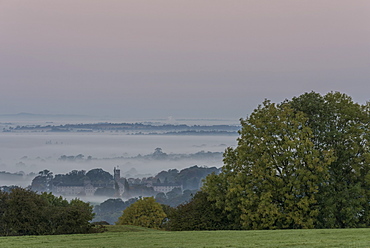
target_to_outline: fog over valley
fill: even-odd
[[[0,144],[0,185],[17,185],[25,187],[29,185],[35,174],[44,169],[50,170],[54,175],[67,173],[73,170],[88,170],[99,168],[112,173],[114,167],[119,166],[123,176],[140,177],[152,176],[163,170],[174,169],[181,169],[195,165],[211,167],[222,167],[222,154],[227,146],[236,146],[237,132],[227,135],[220,135],[209,133],[205,135],[128,135],[129,133],[123,131],[75,132],[37,132],[33,130],[25,132],[1,132]],[[10,176],[8,172],[13,173],[22,172],[23,176]],[[3,130],[13,126],[2,123]],[[31,126],[36,126],[32,123],[27,124]],[[134,167],[136,173],[132,173]]]

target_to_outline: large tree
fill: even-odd
[[[297,97],[293,98],[290,104],[297,112],[303,112],[307,118],[307,124],[311,129],[314,134],[312,140],[319,151],[329,150],[333,151],[334,160],[330,163],[328,168],[329,176],[328,180],[324,183],[320,185],[319,205],[320,209],[318,219],[317,227],[337,228],[369,226],[370,222],[369,204],[370,200],[370,162],[369,139],[370,107],[369,103],[364,105],[357,104],[347,95],[339,93],[329,93],[323,96],[314,92],[310,92]]]
[[[330,93],[325,96],[313,92],[276,104],[266,101],[261,105],[248,117],[241,121],[242,128],[238,140],[238,146],[234,149],[228,148],[224,155],[224,164],[221,174],[209,176],[203,189],[222,211],[239,226],[249,229],[298,228],[327,227],[352,227],[369,225],[369,155],[369,105],[361,105],[354,103],[350,97],[339,93]]]

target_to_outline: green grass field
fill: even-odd
[[[108,248],[115,247],[186,247],[190,248],[205,247],[311,247],[348,247],[352,248],[365,247],[370,247],[370,229],[356,229],[290,230],[262,231],[206,231],[172,232],[154,230],[136,227],[124,226],[110,226],[107,232],[98,234],[80,235],[35,236],[9,237],[0,237],[0,248],[11,247],[69,247],[104,247]]]

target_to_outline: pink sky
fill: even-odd
[[[257,0],[224,1],[214,0],[135,0],[131,1],[121,0],[102,1],[92,0],[0,0],[0,115],[21,112],[102,115],[129,117],[166,117],[239,118],[244,117],[266,98],[279,101],[313,90],[322,93],[330,91],[340,91],[351,95],[355,101],[364,102],[370,99],[370,0],[347,1],[339,0],[281,0],[277,1]]]

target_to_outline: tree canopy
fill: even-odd
[[[322,96],[314,91],[277,104],[267,100],[245,119],[241,119],[241,127],[237,148],[227,148],[224,154],[224,165],[220,174],[207,177],[203,190],[219,209],[240,228],[253,229],[298,228],[336,228],[369,226],[370,214],[369,210],[370,194],[369,182],[370,178],[369,128],[370,116],[370,104],[360,105],[344,94],[332,92]]]
[[[40,235],[61,234],[84,233],[93,232],[93,226],[88,222],[92,220],[94,215],[92,212],[92,206],[88,203],[83,202],[77,199],[72,200],[69,202],[61,197],[56,197],[50,193],[44,193],[40,195],[34,192],[20,188],[15,188],[10,193],[6,192],[0,191],[0,236],[19,235]]]
[[[155,201],[154,197],[145,197],[140,199],[128,207],[124,210],[122,215],[116,224],[121,225],[132,225],[145,227],[150,228],[159,228],[161,225],[166,215],[161,205]]]
[[[198,191],[194,196],[189,202],[181,204],[175,208],[168,208],[168,221],[164,223],[163,227],[167,230],[176,231],[203,230],[213,230],[232,229],[230,221],[223,215],[221,210],[216,208],[213,202],[208,201],[206,192]]]

